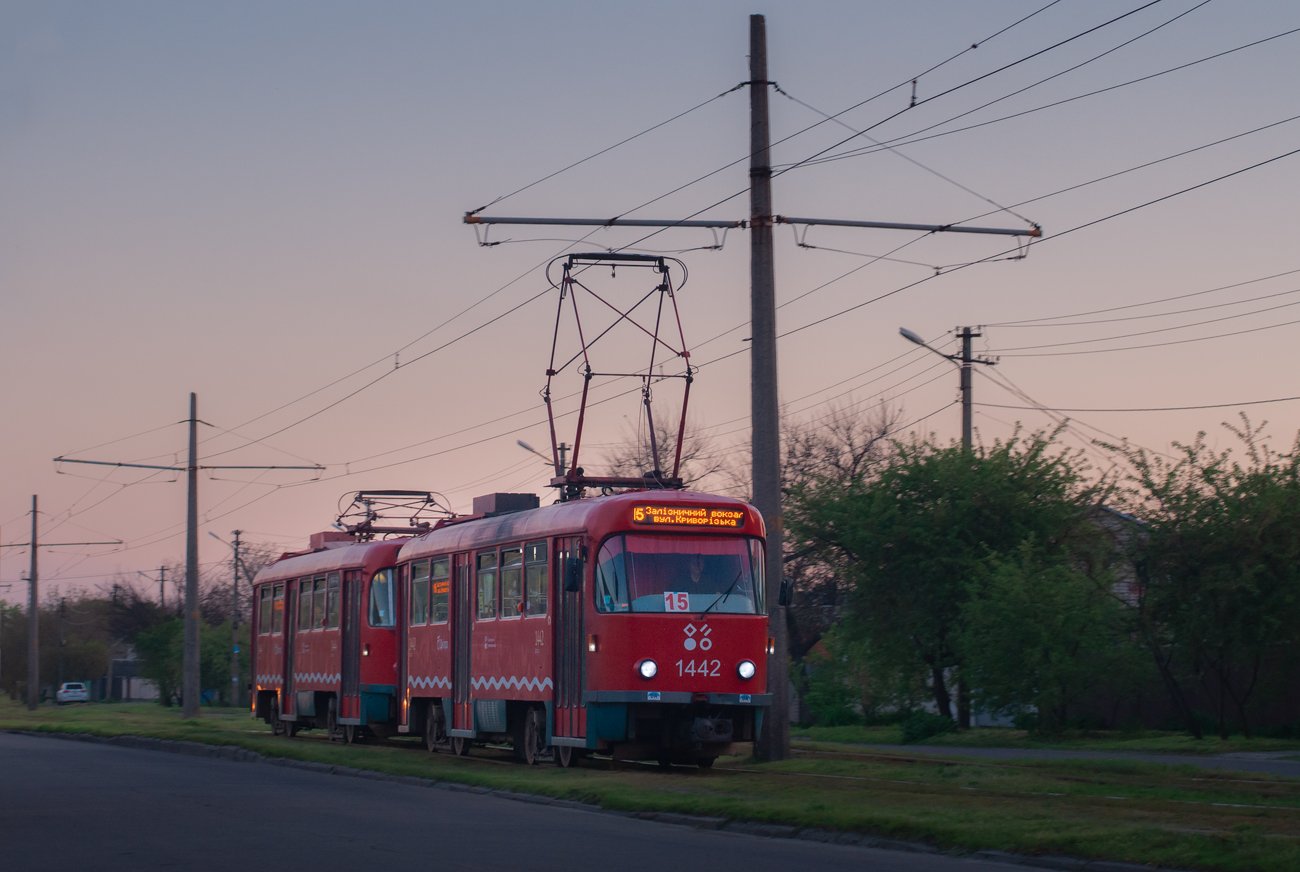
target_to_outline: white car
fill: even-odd
[[[86,684],[82,682],[64,682],[60,686],[56,693],[56,701],[59,705],[75,702],[89,702],[89,696]]]

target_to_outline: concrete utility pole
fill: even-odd
[[[789,754],[789,717],[788,638],[785,609],[779,602],[783,561],[783,525],[780,488],[780,417],[778,383],[771,179],[765,18],[761,15],[750,15],[750,75],[751,139],[750,143],[751,313],[751,394],[752,470],[754,502],[767,524],[767,598],[774,651],[769,658],[768,689],[773,701],[755,749],[763,760],[781,760]]]
[[[184,627],[182,693],[182,716],[188,719],[197,718],[200,713],[200,616],[198,582],[198,510],[197,482],[199,470],[305,470],[320,471],[325,468],[319,465],[294,466],[200,465],[197,458],[197,395],[191,391],[188,420],[188,459],[184,467],[76,459],[63,457],[54,458],[55,462],[74,463],[187,472],[186,580],[183,611]]]

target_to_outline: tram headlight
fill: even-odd
[[[750,680],[756,675],[756,667],[753,661],[747,660],[742,660],[738,665],[737,670],[739,677],[744,680]]]
[[[657,673],[657,663],[652,659],[647,658],[639,661],[636,667],[637,673],[644,679],[648,680],[654,678]]]

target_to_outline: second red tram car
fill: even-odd
[[[292,735],[303,728],[325,728],[332,737],[352,741],[363,726],[376,733],[392,732],[396,722],[398,691],[396,677],[399,601],[394,565],[404,540],[358,542],[346,533],[315,533],[308,551],[287,554],[258,572],[253,583],[252,670],[252,713],[271,724],[274,732]]]

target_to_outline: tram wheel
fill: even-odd
[[[271,702],[268,717],[273,736],[283,736],[286,732],[286,723],[280,719],[280,711],[278,698],[273,698]]]
[[[446,741],[445,732],[443,728],[443,715],[442,706],[435,700],[428,703],[424,724],[424,743],[427,750],[432,753],[438,750],[439,744]]]
[[[516,728],[515,743],[515,758],[528,765],[535,765],[544,750],[545,736],[544,714],[542,709],[534,706],[529,708]]]
[[[342,726],[342,736],[344,744],[353,744],[357,741],[358,725],[347,724]]]
[[[468,756],[470,745],[470,740],[464,737],[454,736],[450,740],[451,750],[454,755],[459,756]]]
[[[330,742],[338,741],[343,738],[342,733],[339,727],[337,713],[337,702],[335,697],[330,697],[327,707],[326,720],[327,735]]]
[[[696,762],[699,769],[708,769],[712,768],[716,759],[716,756],[703,756],[696,759]]]
[[[567,745],[561,746],[553,746],[553,754],[556,765],[562,768],[569,768],[573,766],[578,756],[572,747]]]

